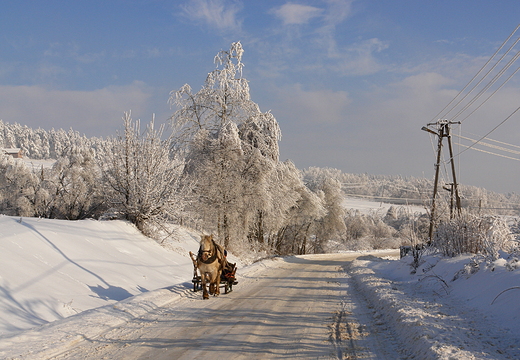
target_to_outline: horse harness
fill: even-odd
[[[201,246],[199,249],[199,251],[197,257],[202,263],[209,264],[214,262],[217,258],[218,246],[217,248],[216,244],[214,240],[211,240],[212,242],[212,249],[210,249],[210,250],[202,250]],[[212,251],[212,250],[213,249],[214,250],[212,255],[208,257],[208,259],[204,261],[202,255],[204,253],[208,253],[208,256]]]

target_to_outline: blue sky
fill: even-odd
[[[229,49],[231,42],[240,41],[244,48],[244,76],[250,81],[251,95],[262,111],[271,110],[282,128],[281,160],[290,159],[300,168],[314,166],[339,168],[345,172],[426,177],[433,178],[435,156],[432,145],[436,141],[420,128],[436,119],[437,115],[473,77],[519,24],[520,4],[517,0],[486,1],[358,0],[296,0],[292,1],[220,0],[165,1],[159,0],[45,0],[14,0],[0,2],[0,120],[32,127],[73,129],[90,136],[112,136],[120,126],[123,111],[132,110],[133,117],[147,122],[155,112],[157,121],[165,121],[174,111],[167,103],[169,93],[187,83],[196,91],[201,87],[207,74],[214,69],[213,58],[219,50]],[[520,161],[471,149],[457,156],[459,182],[502,192],[520,192]],[[483,106],[452,131],[468,138],[478,139],[508,117],[520,104],[520,83],[515,76]],[[520,146],[520,111],[489,135],[494,139],[514,146]],[[509,44],[520,36],[518,31]]]

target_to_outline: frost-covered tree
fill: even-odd
[[[346,229],[344,220],[345,210],[342,204],[344,197],[341,187],[341,183],[337,180],[329,176],[325,173],[312,176],[311,174],[307,174],[305,181],[307,187],[320,197],[327,213],[321,218],[316,219],[316,225],[315,244],[314,246],[315,252],[321,252],[326,242],[333,239],[337,240],[344,235]]]
[[[267,249],[276,249],[276,243],[286,234],[283,230],[291,221],[294,209],[302,197],[301,190],[304,186],[301,177],[301,173],[292,162],[288,161],[276,163],[274,168],[264,172],[266,176],[261,182],[257,182],[255,190],[259,194],[251,199],[255,202],[248,206],[256,210],[250,226],[249,238],[263,247],[267,245]]]
[[[303,186],[299,170],[289,161],[279,163],[279,151],[278,142],[281,136],[277,121],[270,112],[257,114],[248,118],[240,127],[240,136],[244,153],[244,168],[242,172],[246,187],[244,191],[248,195],[245,199],[249,202],[245,204],[246,208],[255,211],[250,213],[251,218],[248,235],[249,239],[261,244],[268,242],[274,237],[287,218],[289,210],[293,207],[300,197],[297,189]]]
[[[92,149],[85,148],[72,147],[64,150],[52,167],[51,172],[52,177],[50,181],[52,188],[52,205],[49,210],[49,217],[54,218],[59,218],[72,220],[81,219],[95,215],[96,209],[102,206],[103,200],[101,193],[101,175]]]
[[[39,174],[27,166],[23,160],[0,154],[0,193],[3,193],[0,207],[4,213],[11,215],[30,216],[45,216],[47,212],[50,201],[50,195],[44,185],[46,174],[42,168]]]
[[[243,153],[238,135],[238,131],[233,123],[228,123],[214,138],[208,135],[206,131],[199,131],[190,147],[187,159],[188,163],[188,176],[196,182],[195,193],[198,201],[192,204],[194,211],[202,214],[203,225],[208,231],[217,232],[224,241],[224,245],[228,247],[230,238],[239,236],[237,227],[232,225],[240,223],[240,218],[244,216],[242,202],[243,191],[244,186],[241,171],[243,159]]]
[[[142,134],[139,121],[132,121],[130,113],[125,113],[123,117],[124,125],[124,132],[108,143],[104,153],[104,158],[99,163],[103,176],[103,182],[108,203],[123,214],[142,231],[147,232],[151,225],[160,226],[163,219],[174,219],[179,216],[184,206],[186,188],[181,179],[184,167],[184,162],[176,157],[171,151],[172,147],[171,138],[162,140],[164,125],[156,130],[153,119]]]
[[[289,209],[286,221],[279,231],[275,244],[276,252],[281,255],[290,254],[305,254],[309,252],[315,252],[314,243],[316,231],[317,219],[321,219],[327,214],[322,199],[303,184],[295,189],[299,193],[299,198],[294,205]]]
[[[368,235],[369,233],[369,223],[366,216],[360,213],[356,210],[347,210],[344,220],[346,228],[346,241],[359,239]]]
[[[0,148],[4,147],[8,147],[6,146],[5,135],[5,130],[6,126],[2,120],[1,118],[0,120]]]
[[[66,219],[72,220],[79,219],[94,215],[94,209],[100,205],[99,177],[94,160],[90,154],[81,152],[76,149],[58,159],[52,168],[31,168],[21,159],[16,159],[2,154],[0,161],[0,193],[3,193],[0,209],[4,213],[12,215],[31,216]]]
[[[4,129],[4,146],[9,148],[16,147],[17,145],[17,143],[15,135],[13,130],[13,126],[6,126]]]
[[[196,182],[196,193],[200,200],[195,206],[202,215],[203,225],[208,231],[216,231],[224,246],[229,246],[231,239],[253,239],[261,244],[271,232],[275,232],[273,218],[280,209],[288,206],[277,204],[279,200],[270,196],[268,190],[276,192],[276,179],[280,173],[278,142],[282,136],[277,122],[272,114],[261,112],[257,104],[250,99],[248,82],[242,75],[243,64],[241,60],[243,51],[240,41],[232,44],[230,50],[219,52],[215,58],[216,69],[209,73],[201,90],[193,94],[190,85],[185,85],[179,90],[171,93],[170,101],[178,107],[171,119],[178,138],[178,144],[186,149],[188,162],[187,172]],[[279,187],[283,188],[285,184],[279,183]]]
[[[71,129],[68,132],[62,129],[46,131],[40,128],[34,129],[15,123],[13,124],[5,123],[0,119],[0,147],[15,148],[21,148],[25,157],[33,159],[57,159],[63,152],[72,147],[79,148],[89,148],[95,150],[102,147],[106,140],[94,137],[88,138],[78,132]]]
[[[189,143],[201,129],[212,135],[218,134],[222,128],[230,122],[235,123],[238,127],[253,115],[256,116],[261,114],[257,104],[250,99],[248,80],[242,77],[243,64],[241,60],[244,51],[240,42],[232,43],[229,51],[220,51],[215,58],[216,69],[208,74],[204,86],[195,94],[187,83],[178,90],[170,92],[170,103],[179,107],[172,117],[172,122],[180,139]]]

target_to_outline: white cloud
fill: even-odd
[[[317,17],[321,15],[323,11],[322,9],[311,6],[292,3],[287,3],[272,10],[275,15],[282,20],[285,25],[291,25],[296,24],[298,25],[307,23],[313,18]]]
[[[35,74],[34,75],[36,79],[45,79],[54,78],[61,75],[67,75],[67,76],[71,74],[71,70],[64,67],[52,64],[47,63],[43,63],[34,67]]]
[[[0,86],[0,119],[9,123],[17,123],[34,128],[40,127],[47,130],[60,128],[67,129],[71,128],[89,136],[106,136],[112,134],[121,126],[121,117],[124,111],[132,110],[135,119],[142,115],[144,119],[152,116],[147,113],[151,95],[145,84],[140,82],[135,82],[126,86],[111,86],[101,89],[90,91],[50,90],[40,86]]]
[[[327,10],[325,18],[326,25],[334,26],[340,23],[346,19],[351,15],[352,11],[352,4],[355,0],[327,0]]]
[[[161,56],[162,54],[161,50],[156,47],[154,47],[146,50],[147,53],[150,58],[157,58]]]
[[[317,31],[321,37],[320,41],[327,50],[330,56],[338,52],[336,38],[336,27],[350,16],[352,12],[351,10],[351,6],[354,0],[326,0],[327,5],[325,14],[323,24]]]
[[[348,46],[344,45],[338,45],[338,39],[345,36],[338,33],[338,27],[352,15],[352,4],[355,0],[323,0],[323,7],[317,7],[290,2],[269,11],[282,20],[284,25],[304,25],[314,19],[316,27],[309,33],[301,33],[295,28],[290,29],[284,28],[277,31],[282,37],[284,53],[279,57],[286,59],[293,54],[301,58],[302,47],[300,41],[305,41],[312,49],[304,59],[308,69],[314,69],[326,66],[330,69],[343,75],[362,75],[371,74],[379,71],[382,67],[376,59],[375,53],[382,51],[388,47],[387,43],[375,38],[363,40]],[[323,64],[324,58],[327,65]],[[311,63],[314,58],[315,64]]]
[[[191,0],[181,7],[185,16],[191,20],[204,23],[213,28],[221,30],[235,30],[241,28],[241,23],[237,18],[237,14],[242,8],[240,4],[236,2],[232,2],[224,0]]]
[[[384,65],[379,62],[374,55],[388,48],[388,44],[376,38],[372,38],[355,44],[344,50],[338,50],[337,48],[335,53],[329,53],[330,58],[339,58],[336,68],[339,72],[345,75],[364,75],[373,74],[383,69]]]

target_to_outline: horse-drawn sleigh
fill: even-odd
[[[194,275],[192,280],[193,286],[193,291],[203,290],[203,299],[208,299],[210,294],[216,296],[220,295],[220,285],[224,285],[225,292],[226,294],[232,291],[232,286],[237,284],[236,277],[236,264],[227,262],[226,251],[214,241],[212,235],[202,235],[199,250],[197,255],[193,254],[190,250],[189,254],[194,266]],[[209,293],[208,291],[207,284],[209,284]]]

